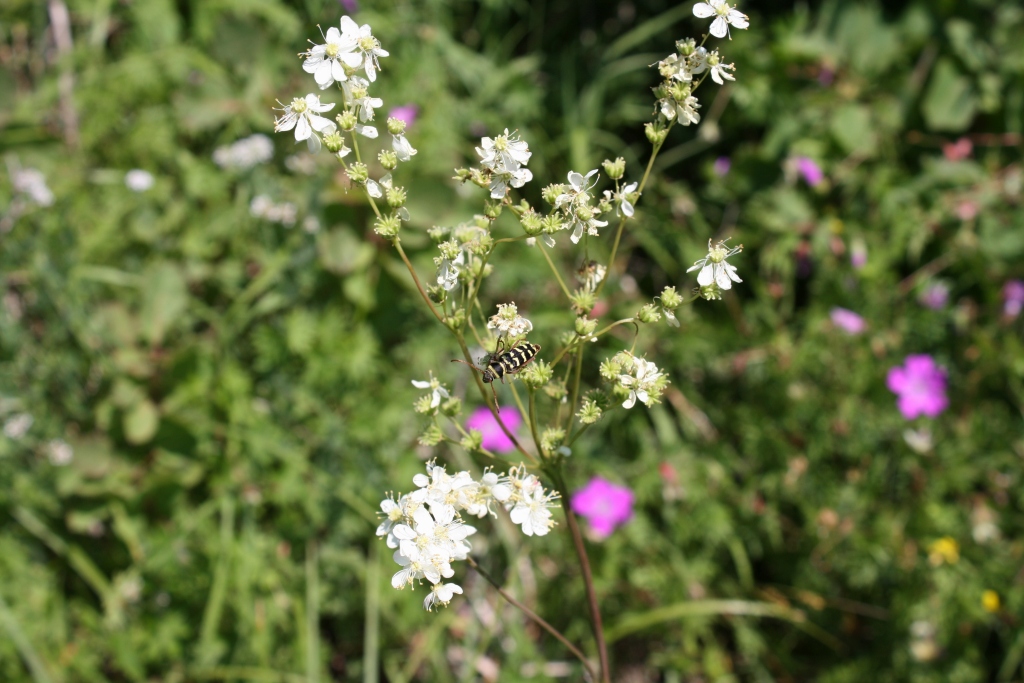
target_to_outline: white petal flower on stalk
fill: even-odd
[[[604,192],[606,199],[610,202],[617,203],[616,214],[631,217],[634,215],[635,209],[633,205],[629,200],[629,196],[637,190],[638,186],[638,182],[634,182],[625,186],[619,191],[614,193],[607,190]]]
[[[699,285],[704,288],[714,282],[723,290],[730,290],[733,282],[739,283],[743,281],[736,275],[736,268],[727,262],[726,259],[742,251],[742,245],[730,249],[724,240],[713,246],[709,239],[709,252],[707,256],[697,261],[686,272],[691,272],[700,268],[697,279]]]
[[[681,101],[677,101],[670,97],[662,100],[661,111],[667,120],[677,119],[680,124],[686,126],[699,123],[701,117],[697,111],[700,107],[697,98],[691,95],[686,97]]]
[[[594,169],[584,175],[571,170],[568,174],[569,187],[555,199],[555,209],[566,207],[574,207],[588,204],[591,198],[590,191],[598,181],[600,179],[595,177],[593,181],[589,180],[598,173],[598,169]]]
[[[532,331],[533,325],[529,320],[519,315],[516,304],[514,302],[507,304],[497,304],[498,312],[489,319],[486,327],[490,330],[496,330],[499,338],[504,339],[513,339],[521,337]]]
[[[412,380],[411,382],[414,387],[421,389],[430,389],[432,393],[430,407],[435,408],[439,406],[442,398],[447,399],[450,397],[448,391],[440,382],[437,378],[433,378],[432,371],[429,375],[429,380],[425,381]]]
[[[378,58],[390,56],[388,52],[381,48],[380,42],[373,36],[371,27],[367,24],[359,26],[349,16],[343,16],[340,21],[342,33],[345,38],[354,41],[354,51],[343,54],[342,59],[346,65],[353,69],[363,68],[370,82],[376,81],[376,71],[380,69]]]
[[[718,39],[728,36],[730,25],[739,29],[746,29],[749,25],[748,17],[731,6],[724,0],[707,0],[707,2],[701,2],[694,5],[693,12],[696,17],[703,18],[716,17],[710,27],[709,32]]]
[[[460,250],[455,258],[451,259],[443,257],[435,257],[435,262],[438,267],[437,277],[436,281],[439,286],[443,287],[446,291],[450,291],[456,287],[459,275],[465,264],[465,252]]]
[[[489,189],[491,198],[498,199],[504,197],[509,186],[513,188],[519,188],[534,178],[532,173],[529,169],[521,168],[514,171],[500,173],[496,173],[493,177]]]
[[[493,138],[481,137],[481,146],[475,149],[481,158],[481,166],[497,173],[510,173],[519,170],[521,166],[527,165],[532,154],[528,149],[528,145],[518,134],[518,130],[512,133],[506,128],[503,134]]]
[[[312,74],[320,89],[327,89],[335,82],[344,82],[348,79],[343,62],[343,57],[353,52],[356,48],[356,36],[343,34],[338,28],[330,27],[324,37],[324,44],[314,44],[310,50],[302,55],[306,57],[302,66],[303,70]]]
[[[401,161],[406,162],[410,160],[412,156],[417,154],[417,150],[411,146],[404,134],[393,135],[392,146],[397,158]]]
[[[374,126],[357,123],[355,126],[354,130],[359,134],[370,139],[376,139],[378,136],[378,131]]]
[[[433,605],[447,606],[454,596],[454,594],[463,594],[463,590],[459,585],[451,583],[439,584],[432,585],[431,591],[424,600],[424,608],[428,611],[432,611]]]
[[[646,405],[651,405],[651,393],[656,390],[657,384],[663,375],[654,363],[643,358],[633,357],[633,373],[629,375],[619,375],[618,380],[620,385],[630,390],[629,396],[621,405],[627,409],[632,408],[638,399]]]
[[[357,76],[352,76],[342,87],[346,97],[346,104],[354,110],[361,121],[369,121],[374,119],[374,110],[383,106],[383,99],[370,96],[368,89],[370,84],[367,80]]]
[[[389,497],[383,500],[380,505],[382,512],[384,518],[376,531],[376,535],[386,537],[388,547],[393,548],[398,548],[398,542],[393,533],[394,527],[404,519],[406,514],[402,504],[402,497],[396,502],[393,498]]]
[[[275,120],[275,132],[288,131],[294,129],[296,142],[306,141],[310,152],[318,152],[321,147],[321,141],[319,135],[336,131],[336,125],[328,119],[319,115],[334,108],[334,103],[322,104],[318,95],[311,93],[302,98],[296,98],[288,105],[283,105],[280,110],[284,113]]]
[[[709,53],[706,59],[707,66],[710,68],[710,74],[713,81],[720,85],[724,85],[724,80],[735,81],[735,77],[727,71],[735,69],[733,64],[722,63],[721,58],[717,50]]]
[[[510,512],[510,517],[514,524],[520,525],[524,534],[528,536],[542,536],[547,534],[554,524],[551,512],[549,508],[553,506],[555,497],[551,494],[546,494],[541,487],[536,487],[519,500]]]

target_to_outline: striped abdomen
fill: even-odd
[[[491,382],[508,374],[515,374],[533,359],[540,349],[539,345],[523,341],[499,357],[490,362],[482,377],[484,382]]]

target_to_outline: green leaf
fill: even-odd
[[[160,417],[157,407],[149,400],[144,400],[129,410],[124,417],[123,425],[125,436],[129,443],[137,445],[147,443],[154,437],[159,426]]]
[[[830,128],[833,136],[839,145],[848,153],[857,153],[862,156],[873,156],[877,147],[877,138],[873,128],[870,111],[865,105],[848,104],[839,108],[832,117]]]
[[[973,119],[978,103],[969,78],[962,74],[951,59],[943,58],[938,63],[933,73],[922,104],[922,113],[929,129],[934,130],[957,132],[965,130]]]
[[[184,313],[188,302],[188,293],[185,280],[179,269],[170,263],[160,263],[151,268],[144,274],[142,294],[141,327],[143,335],[152,345],[160,344],[171,324]]]

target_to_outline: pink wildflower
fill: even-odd
[[[615,528],[631,519],[634,495],[629,488],[614,484],[600,477],[594,477],[586,486],[573,494],[571,498],[571,507],[572,511],[588,520],[590,527],[599,538],[604,538],[611,534]]]
[[[904,366],[897,366],[890,369],[887,378],[887,387],[898,396],[897,406],[905,419],[912,419],[922,415],[933,418],[937,416],[948,407],[948,399],[946,395],[946,371],[937,365],[931,356],[924,354],[907,356]]]
[[[731,159],[727,156],[720,156],[715,161],[713,167],[715,174],[721,177],[729,173],[731,166]]]
[[[852,311],[841,307],[832,308],[830,315],[833,324],[840,328],[850,335],[856,335],[861,333],[865,330],[867,326],[863,317]]]
[[[802,156],[796,158],[796,168],[807,184],[813,187],[818,186],[824,179],[824,174],[818,164],[808,157]]]
[[[486,407],[478,407],[468,419],[466,423],[467,428],[479,431],[482,435],[482,445],[484,449],[500,452],[508,452],[515,449],[514,444],[501,428],[490,409]],[[500,408],[501,419],[508,431],[514,433],[522,422],[520,414],[513,408]]]
[[[417,119],[419,107],[414,104],[408,104],[396,107],[390,110],[388,114],[388,118],[395,118],[404,121],[408,127],[411,127]]]
[[[920,293],[918,300],[924,306],[933,310],[940,310],[945,307],[948,301],[949,291],[949,286],[942,282],[937,282],[932,284]]]
[[[1011,318],[1016,318],[1024,308],[1024,281],[1018,280],[1010,280],[1005,283],[1003,290],[1004,306],[1004,315]]]

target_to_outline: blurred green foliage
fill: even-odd
[[[466,577],[467,595],[442,614],[424,613],[416,597],[389,588],[390,557],[372,535],[382,492],[405,488],[429,452],[417,445],[409,380],[438,369],[462,393],[468,378],[447,363],[458,351],[416,301],[401,263],[370,231],[368,212],[328,158],[311,158],[282,135],[271,163],[245,171],[223,171],[212,162],[213,149],[272,126],[271,105],[312,89],[295,56],[317,24],[334,25],[343,9],[333,1],[70,0],[70,46],[61,47],[59,2],[13,1],[0,7],[0,150],[6,163],[0,243],[0,422],[26,412],[35,418],[24,437],[0,437],[0,675],[6,681],[377,680],[434,680],[521,680],[579,675],[560,647],[526,624],[481,581]],[[1020,677],[1024,651],[1023,327],[1000,311],[1003,282],[1024,275],[1021,147],[1024,124],[1024,10],[1016,3],[975,1],[747,6],[753,26],[720,48],[737,67],[737,83],[704,100],[702,127],[673,131],[627,241],[626,277],[609,289],[610,315],[630,314],[665,285],[694,286],[684,272],[712,236],[746,244],[736,263],[745,281],[720,303],[681,310],[682,329],[645,328],[641,345],[674,379],[665,403],[648,412],[612,413],[573,448],[574,482],[602,473],[635,488],[639,503],[635,520],[591,551],[619,680],[1010,681]],[[543,185],[621,154],[634,178],[648,158],[641,125],[651,114],[652,63],[671,52],[674,39],[702,31],[688,4],[492,0],[476,3],[364,2],[358,13],[391,52],[375,88],[387,105],[418,104],[409,200],[414,222],[404,240],[424,274],[433,268],[424,228],[468,219],[483,199],[448,180],[479,136],[518,127],[534,150],[532,198]],[[577,570],[561,533],[526,543],[499,520],[474,537],[475,554],[572,639],[589,643]],[[538,323],[538,333],[569,320],[536,252],[514,245],[483,292],[491,302],[514,300]],[[931,353],[950,371],[951,407],[938,419],[911,425],[898,414],[884,374],[910,353]],[[56,197],[52,206],[20,208],[10,181],[19,168],[39,168]],[[248,207],[257,194],[296,205],[294,228],[255,218]],[[869,331],[850,337],[827,321],[837,304],[863,314]],[[922,307],[918,295],[938,281],[951,288],[947,307]],[[816,161],[826,180],[810,188],[793,166],[800,155]],[[133,193],[122,181],[132,167],[154,174],[152,189]],[[913,449],[903,434],[909,426],[930,429],[930,442]],[[957,557],[933,551],[944,536],[956,541]],[[74,457],[63,465],[53,438],[70,443]],[[850,252],[867,250],[866,266],[853,268]],[[725,176],[712,170],[721,155],[732,161]],[[982,605],[986,589],[999,596],[995,610]],[[498,229],[518,234],[507,216]]]

